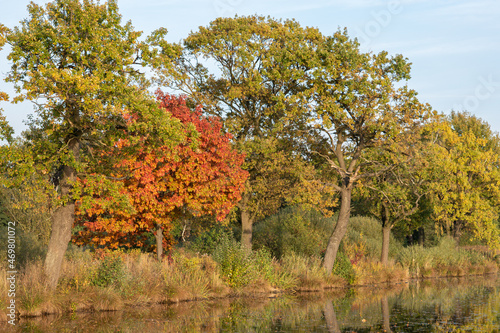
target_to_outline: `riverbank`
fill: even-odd
[[[121,311],[79,312],[19,319],[14,330],[5,323],[0,323],[0,331],[17,332],[142,332],[269,332],[273,331],[288,332],[306,331],[327,332],[329,327],[337,327],[339,331],[391,331],[395,332],[408,331],[433,331],[437,332],[474,331],[497,332],[500,324],[497,318],[500,284],[500,276],[496,274],[487,276],[420,280],[396,284],[386,284],[379,286],[335,289],[324,292],[281,294],[276,297],[240,297],[191,302],[182,302],[171,305],[125,306]]]
[[[276,261],[266,250],[255,251],[249,254],[234,244],[228,244],[225,249],[211,255],[202,255],[181,249],[159,263],[152,255],[139,252],[108,252],[94,253],[74,249],[68,253],[63,266],[60,282],[55,293],[48,290],[44,281],[41,261],[27,263],[16,275],[16,317],[27,317],[53,314],[121,310],[128,306],[177,303],[190,301],[239,297],[274,297],[278,294],[340,289],[344,287],[406,282],[413,279],[491,274],[499,272],[499,263],[494,259],[466,252],[462,253],[466,260],[455,254],[447,259],[435,256],[430,260],[422,261],[422,254],[419,249],[411,249],[414,257],[408,256],[407,260],[391,261],[387,266],[367,259],[353,263],[344,257],[339,259],[333,274],[326,274],[321,266],[321,258],[289,254]],[[0,319],[7,320],[7,313],[9,283],[4,280],[0,286],[2,311]]]

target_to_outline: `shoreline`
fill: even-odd
[[[274,290],[267,292],[259,292],[255,291],[249,292],[231,292],[225,295],[219,296],[184,298],[169,298],[157,301],[141,302],[134,302],[122,301],[118,307],[102,308],[96,308],[92,303],[88,306],[84,307],[60,309],[41,309],[35,313],[22,313],[17,310],[16,317],[16,321],[23,320],[28,320],[43,317],[57,317],[62,315],[75,314],[86,314],[125,311],[134,307],[147,308],[151,308],[157,306],[165,306],[166,308],[173,305],[206,302],[211,302],[219,300],[242,299],[271,299],[286,295],[297,295],[320,294],[328,293],[336,290],[338,291],[355,290],[359,288],[382,289],[383,286],[389,287],[393,286],[409,284],[412,282],[435,280],[456,279],[461,279],[493,276],[499,274],[499,271],[480,274],[475,274],[456,276],[446,276],[412,277],[399,281],[392,281],[374,282],[367,284],[362,284],[334,286],[328,286],[320,288],[308,288],[293,290]],[[0,317],[0,322],[8,322],[7,315],[3,310]]]

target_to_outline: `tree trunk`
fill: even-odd
[[[156,239],[157,251],[157,257],[159,262],[163,261],[162,260],[163,250],[163,230],[161,226],[158,226],[155,235]]]
[[[248,210],[242,208],[241,213],[242,230],[241,241],[242,247],[248,250],[252,250],[252,233],[253,221]]]
[[[340,210],[336,226],[335,227],[330,238],[326,249],[324,261],[323,266],[327,273],[331,273],[337,254],[341,241],[346,233],[349,221],[351,205],[351,198],[352,188],[350,188],[351,183],[341,189],[341,199]]]
[[[70,240],[71,240],[71,232],[74,221],[75,205],[73,199],[68,199],[69,201],[55,210],[52,216],[52,228],[47,253],[44,264],[45,274],[48,280],[48,287],[53,290],[56,289],[61,270],[62,262]],[[59,185],[61,189],[61,197],[65,198],[70,194],[72,182],[76,181],[76,171],[73,167],[67,166],[63,166],[63,170],[62,175],[59,181]],[[74,139],[69,141],[69,148],[73,153],[76,161],[79,161],[79,151],[80,145],[78,140]]]
[[[421,228],[418,228],[418,239],[417,241],[420,246],[424,246],[425,240],[425,229],[423,227],[419,227]]]
[[[382,242],[381,262],[384,266],[388,264],[389,246],[391,230],[391,226],[387,225],[383,225],[382,228],[382,233],[383,237]]]
[[[392,227],[389,222],[389,207],[384,203],[382,203],[380,215],[382,219],[382,252],[380,255],[380,261],[382,265],[386,266],[389,259],[389,241],[391,237],[391,229]]]

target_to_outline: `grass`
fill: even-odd
[[[443,237],[437,246],[428,248],[417,245],[401,249],[397,256],[397,261],[404,267],[408,268],[410,276],[416,278],[442,277],[449,276],[460,276],[496,273],[498,270],[498,264],[490,257],[479,251],[472,249],[466,249],[457,247],[455,240],[450,237]]]

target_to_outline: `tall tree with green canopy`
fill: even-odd
[[[298,183],[297,171],[300,167],[300,156],[291,156],[290,142],[297,138],[286,126],[290,124],[290,115],[308,107],[312,92],[307,79],[315,65],[313,56],[322,36],[316,28],[303,28],[294,20],[280,21],[259,16],[219,18],[189,35],[184,41],[185,49],[184,56],[179,59],[176,69],[176,75],[170,76],[170,71],[159,71],[161,80],[184,92],[198,104],[204,105],[207,111],[223,119],[227,131],[234,135],[236,147],[247,155],[243,168],[250,172],[242,200],[239,204],[242,224],[242,245],[251,249],[252,226],[256,219],[276,211],[283,203],[294,183]],[[172,77],[174,81],[166,82]]]
[[[119,190],[109,181],[109,189],[106,185],[107,175],[106,164],[99,163],[100,151],[110,146],[126,133],[126,121],[123,116],[127,109],[139,114],[139,120],[135,126],[135,132],[146,138],[154,145],[156,136],[170,137],[172,142],[181,139],[177,134],[178,122],[173,121],[159,109],[153,96],[146,90],[149,84],[141,68],[157,61],[167,62],[173,51],[163,38],[166,32],[163,28],[155,32],[143,42],[139,40],[141,33],[134,30],[130,22],[122,24],[116,0],[111,0],[102,4],[91,0],[56,0],[41,7],[33,2],[28,5],[29,16],[9,33],[7,39],[12,48],[9,58],[13,64],[7,80],[14,83],[18,94],[15,101],[30,100],[35,103],[37,116],[31,123],[32,135],[27,139],[31,140],[35,164],[44,168],[44,172],[52,174],[52,180],[59,194],[59,203],[52,216],[52,228],[45,265],[45,270],[51,289],[57,286],[62,260],[70,240],[76,201],[82,193],[74,186],[78,177],[86,177],[89,182],[94,180],[101,185],[100,190],[107,191],[108,195],[124,205],[129,204],[125,198],[119,196]],[[27,168],[30,166],[21,164],[17,168]]]
[[[314,74],[315,101],[314,108],[308,115],[311,123],[329,139],[328,144],[318,152],[337,175],[332,184],[340,194],[340,208],[337,222],[326,249],[323,266],[328,272],[332,270],[339,246],[347,230],[350,215],[352,190],[358,184],[368,177],[372,177],[391,168],[392,164],[386,165],[381,164],[376,170],[369,170],[365,167],[373,163],[362,159],[363,152],[370,148],[389,149],[403,135],[422,123],[431,113],[430,107],[419,102],[414,91],[398,83],[410,79],[410,63],[400,55],[389,57],[386,51],[375,54],[360,52],[358,41],[349,38],[346,31],[339,31],[327,39],[317,51],[320,62]]]

